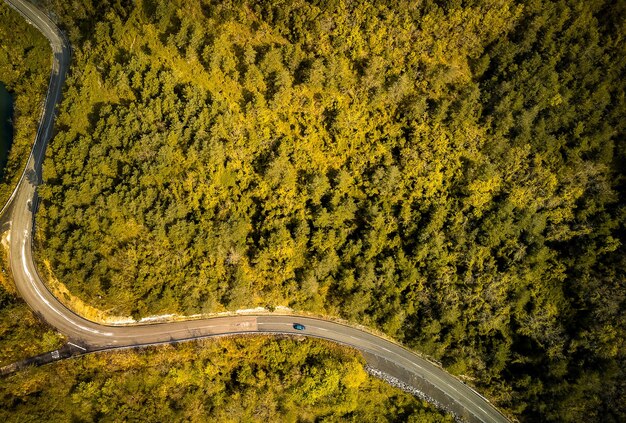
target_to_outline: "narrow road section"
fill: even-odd
[[[4,0],[50,40],[53,56],[50,83],[36,140],[23,176],[3,211],[10,222],[10,264],[18,291],[33,310],[46,321],[69,338],[69,346],[79,351],[96,351],[116,348],[175,342],[217,335],[248,334],[286,334],[322,338],[353,347],[361,351],[370,366],[421,392],[430,399],[462,419],[471,422],[493,422],[504,423],[509,421],[493,405],[467,385],[437,366],[395,343],[361,330],[334,322],[309,317],[276,315],[223,317],[166,323],[113,326],[102,325],[85,319],[66,308],[49,291],[38,274],[32,255],[32,241],[35,211],[37,202],[36,188],[41,179],[41,167],[46,146],[52,134],[56,106],[60,99],[62,87],[70,60],[69,44],[63,34],[45,13],[27,1],[19,0]],[[57,351],[50,353],[50,359],[62,358],[62,354]],[[294,327],[296,323],[303,326]]]

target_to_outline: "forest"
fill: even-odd
[[[0,6],[0,78],[14,98],[14,114],[12,120],[14,133],[12,146],[9,152],[7,164],[0,180],[0,209],[4,206],[18,182],[26,165],[35,136],[47,87],[50,70],[51,50],[45,37],[25,21],[22,16],[12,9],[3,1]]]
[[[136,1],[46,0],[68,33],[73,47],[72,65],[59,111],[56,136],[47,149],[37,217],[37,248],[41,263],[83,301],[118,314],[202,313],[258,306],[282,306],[341,318],[377,329],[434,358],[521,421],[626,421],[626,271],[624,177],[626,147],[624,133],[625,3],[599,0],[337,1]]]
[[[441,413],[433,407],[367,374],[362,357],[353,350],[320,340],[261,337],[225,338],[142,349],[102,353],[64,361],[12,375],[0,384],[0,418],[6,422],[43,421],[65,422],[122,421],[161,422],[165,421],[216,422],[329,422],[342,421],[365,422],[453,422],[452,417]]]

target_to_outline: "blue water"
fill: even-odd
[[[8,156],[13,140],[13,127],[12,123],[13,111],[13,100],[11,94],[6,89],[3,83],[0,82],[0,180],[3,178]]]

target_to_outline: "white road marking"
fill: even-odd
[[[68,342],[68,344],[78,348],[84,351],[87,351],[85,347],[84,349],[83,347],[78,345],[71,342]]]

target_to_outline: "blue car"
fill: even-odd
[[[294,323],[293,326],[294,329],[299,330],[305,330],[305,326],[301,324],[297,323]]]

